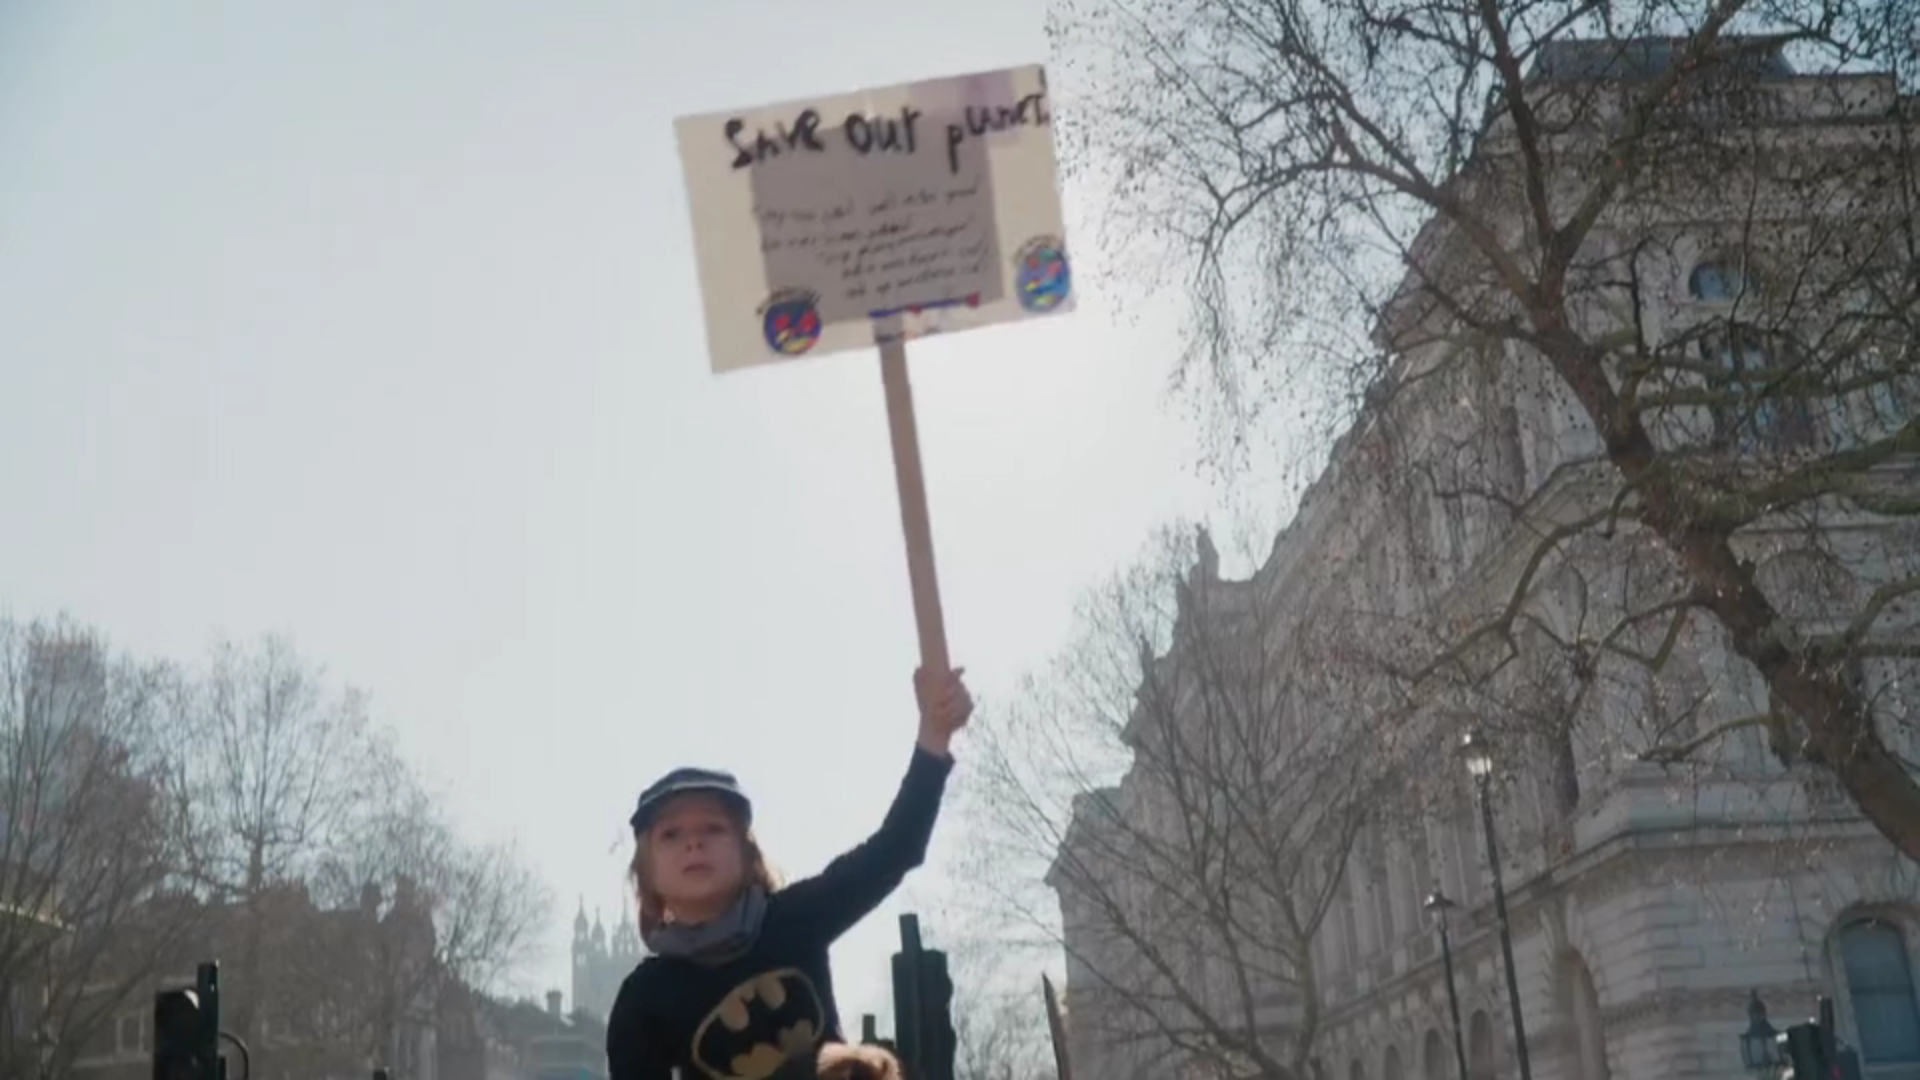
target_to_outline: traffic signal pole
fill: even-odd
[[[210,962],[199,965],[194,987],[163,991],[156,995],[154,1010],[154,1049],[152,1061],[152,1080],[227,1080],[224,1060],[219,1052],[220,1031],[220,988],[218,963]]]
[[[1839,1041],[1836,1012],[1832,1000],[1823,996],[1819,999],[1817,1019],[1793,1025],[1778,1035],[1784,1067],[1779,1080],[1861,1080],[1861,1068],[1857,1052]]]
[[[953,989],[945,952],[924,949],[917,916],[908,913],[900,916],[902,948],[892,959],[896,1052],[908,1076],[918,1080],[954,1080],[956,1041],[950,1011]]]

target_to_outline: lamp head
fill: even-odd
[[[1767,1073],[1782,1063],[1778,1033],[1768,1020],[1765,1007],[1756,990],[1751,992],[1748,1009],[1749,1026],[1741,1035],[1741,1051],[1743,1063],[1750,1072]]]
[[[1462,737],[1460,747],[1462,758],[1470,774],[1477,779],[1482,779],[1491,775],[1494,765],[1491,745],[1485,736],[1471,729]]]

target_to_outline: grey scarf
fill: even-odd
[[[749,951],[756,942],[762,928],[768,900],[765,889],[755,885],[745,889],[729,909],[710,921],[694,924],[663,922],[644,935],[645,944],[656,955],[693,960],[702,964],[717,965],[736,959]]]

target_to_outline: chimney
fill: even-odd
[[[557,1019],[563,1018],[562,1006],[563,998],[562,992],[558,990],[549,990],[546,995],[547,1008],[550,1015]]]

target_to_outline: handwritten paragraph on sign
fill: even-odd
[[[764,199],[758,207],[762,252],[771,278],[810,278],[820,285],[819,305],[825,319],[883,317],[897,307],[978,299],[999,289],[993,208],[985,179],[976,175],[963,185],[885,193],[864,204],[854,196],[822,206],[834,193],[797,203]]]
[[[1071,310],[1071,276],[1060,213],[1049,108],[1042,69],[1032,67],[740,112],[689,117],[676,124],[692,209],[713,366],[723,370]]]

